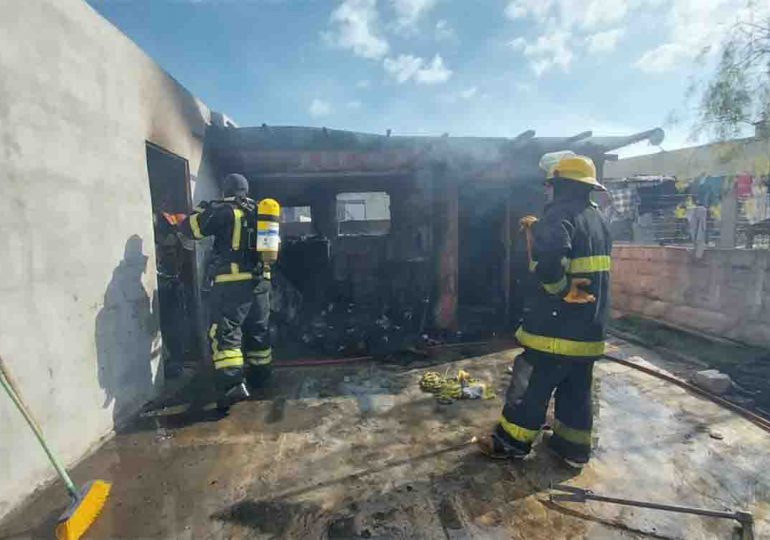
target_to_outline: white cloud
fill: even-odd
[[[386,58],[383,64],[385,71],[400,84],[406,82],[414,77],[416,73],[424,63],[424,59],[411,55],[399,55],[396,59]]]
[[[553,5],[553,0],[512,0],[507,5],[505,9],[505,14],[508,18],[513,20],[526,17],[531,15],[538,19],[544,19],[550,11]]]
[[[568,20],[572,20],[574,25],[586,30],[591,30],[605,28],[609,25],[617,24],[625,19],[627,15],[630,2],[622,0],[590,0],[576,7],[578,9],[565,10],[564,17]]]
[[[624,35],[625,31],[623,28],[618,28],[609,30],[589,35],[586,39],[586,43],[587,51],[591,54],[604,53],[613,51],[616,47],[621,37]]]
[[[573,60],[581,51],[581,47],[585,45],[589,53],[608,52],[614,48],[623,32],[618,28],[609,30],[606,28],[620,25],[627,17],[630,11],[646,3],[661,1],[654,0],[511,0],[506,5],[504,13],[511,20],[526,19],[539,35],[533,39],[518,38],[510,42],[513,48],[522,52],[535,72],[539,77],[555,67],[567,72]]]
[[[385,56],[389,50],[389,45],[386,39],[380,35],[378,28],[378,16],[376,0],[343,0],[339,6],[332,12],[330,19],[331,31],[325,34],[326,40],[336,46],[350,50],[358,56],[373,59],[379,59]]]
[[[467,100],[472,98],[477,94],[478,90],[477,86],[473,86],[464,90],[459,93],[460,97]]]
[[[444,63],[443,58],[437,53],[429,63],[423,58],[412,55],[406,55],[402,54],[395,58],[386,58],[382,64],[387,74],[401,84],[411,80],[419,84],[439,84],[448,81],[451,77],[453,72]]]
[[[513,20],[530,17],[540,24],[550,20],[555,22],[556,28],[564,30],[572,30],[576,28],[587,31],[598,29],[620,22],[626,17],[630,6],[634,6],[645,2],[645,0],[512,0],[507,4],[504,12],[508,18]]]
[[[676,0],[670,4],[665,24],[666,41],[655,47],[642,53],[635,63],[636,67],[645,73],[663,73],[671,71],[696,58],[704,48],[721,42],[736,21],[748,20],[749,11],[745,0]],[[755,17],[770,17],[770,3],[766,2],[755,3]]]
[[[378,7],[378,0],[342,0],[332,12],[329,20],[330,30],[323,34],[324,39],[331,45],[350,50],[357,56],[372,59],[383,59],[383,66],[387,74],[401,84],[411,80],[418,84],[438,84],[448,81],[453,71],[446,66],[442,57],[437,54],[430,60],[410,54],[401,54],[396,57],[386,57],[390,49],[390,45],[381,32]],[[395,14],[395,21],[389,28],[401,33],[416,31],[418,24],[437,4],[439,0],[390,0]],[[454,35],[452,29],[444,19],[436,22],[436,40],[447,39]],[[369,88],[370,81],[358,81],[356,88]]]
[[[316,98],[314,98],[311,103],[308,110],[309,113],[312,117],[317,118],[327,116],[332,113],[332,108],[331,104],[326,101]]]
[[[504,10],[505,16],[512,20],[526,19],[537,37],[518,38],[510,44],[525,55],[536,73],[542,74],[556,67],[567,68],[574,59],[582,54],[596,54],[610,52],[615,49],[626,31],[622,28],[634,28],[634,17],[651,14],[656,16],[654,22],[646,21],[645,25],[656,24],[657,33],[663,37],[657,45],[641,53],[635,63],[637,68],[648,73],[661,73],[670,71],[697,57],[705,47],[719,43],[736,19],[745,19],[749,11],[746,0],[629,0],[508,0]],[[770,16],[770,2],[753,2],[758,17]]]
[[[430,64],[416,72],[415,78],[416,82],[422,84],[436,84],[445,82],[449,80],[453,73],[451,69],[447,68],[441,56],[436,54]]]
[[[361,89],[365,89],[370,87],[371,83],[369,80],[360,80],[356,82],[356,87]]]
[[[435,29],[435,39],[438,41],[447,41],[452,40],[456,38],[456,34],[454,30],[450,24],[446,20],[442,19],[436,22]]]
[[[414,31],[422,18],[431,10],[435,7],[437,0],[391,0],[396,14],[396,27],[397,29]]]
[[[693,58],[696,53],[682,43],[669,42],[644,52],[634,64],[640,70],[647,73],[663,73],[671,70],[679,64],[689,58]]]
[[[554,31],[540,36],[533,42],[528,42],[523,38],[514,39],[510,43],[511,47],[522,52],[525,57],[529,59],[532,68],[538,77],[554,68],[559,68],[565,72],[569,70],[574,55],[569,45],[571,34],[566,31]]]
[[[352,100],[354,101],[350,101],[346,104],[347,108],[352,109],[360,109],[362,106],[362,102],[357,100]]]

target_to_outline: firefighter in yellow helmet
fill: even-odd
[[[270,297],[270,264],[277,255],[278,237],[278,204],[270,198],[259,203],[248,197],[249,187],[247,179],[239,174],[229,174],[224,178],[224,199],[201,203],[180,226],[180,232],[184,237],[197,240],[210,236],[214,237],[213,255],[214,279],[210,302],[211,320],[208,335],[219,393],[218,408],[225,410],[238,401],[249,397],[249,387],[265,385],[271,373],[272,353],[269,332]],[[266,260],[262,247],[268,243],[274,243],[274,253]],[[270,206],[269,216],[262,216],[263,206]]]
[[[591,158],[562,152],[549,164],[546,158],[547,185],[553,187],[553,200],[546,206],[542,220],[529,215],[521,220],[522,229],[527,233],[531,269],[540,285],[525,301],[523,321],[515,336],[526,351],[516,359],[502,414],[492,434],[479,440],[480,449],[488,456],[501,459],[522,458],[528,454],[545,421],[545,415],[550,398],[555,392],[555,420],[548,447],[569,464],[578,468],[588,462],[590,456],[592,419],[591,394],[593,364],[605,351],[605,330],[609,309],[609,288],[612,242],[606,222],[590,197],[592,190],[606,190],[597,180],[595,166]]]

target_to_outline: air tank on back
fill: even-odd
[[[270,277],[270,268],[277,260],[280,247],[279,222],[280,214],[280,205],[275,199],[263,199],[258,204],[257,231],[257,251],[265,267],[264,272],[265,277]]]

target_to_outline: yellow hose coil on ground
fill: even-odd
[[[419,385],[422,390],[429,393],[435,394],[440,403],[447,403],[457,399],[476,397],[480,397],[484,399],[491,399],[495,397],[494,393],[486,384],[471,377],[470,373],[460,369],[455,377],[448,377],[437,372],[431,371],[424,373],[420,380]],[[477,395],[473,396],[471,390],[475,390]],[[469,389],[465,393],[464,389]]]

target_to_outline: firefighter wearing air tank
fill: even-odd
[[[580,467],[589,461],[591,446],[592,411],[591,394],[593,364],[605,351],[605,329],[609,307],[609,285],[611,261],[611,238],[605,221],[590,197],[592,190],[605,190],[596,178],[596,169],[591,159],[564,151],[554,156],[545,156],[540,165],[548,171],[546,185],[553,188],[553,201],[547,205],[541,221],[530,215],[520,221],[526,237],[531,270],[540,284],[525,301],[523,321],[515,335],[525,351],[515,362],[503,412],[491,436],[479,440],[480,449],[491,458],[521,458],[527,455],[544,424],[548,404],[555,391],[555,418],[548,444],[550,449],[572,466]]]
[[[213,236],[213,286],[211,294],[211,322],[208,332],[217,385],[220,392],[219,407],[226,408],[249,395],[249,388],[265,385],[271,375],[272,352],[269,336],[270,292],[270,267],[277,259],[280,242],[278,226],[280,209],[278,202],[267,198],[258,203],[248,197],[249,187],[247,179],[239,174],[229,174],[224,181],[224,199],[201,203],[181,226],[183,235],[196,239]]]

